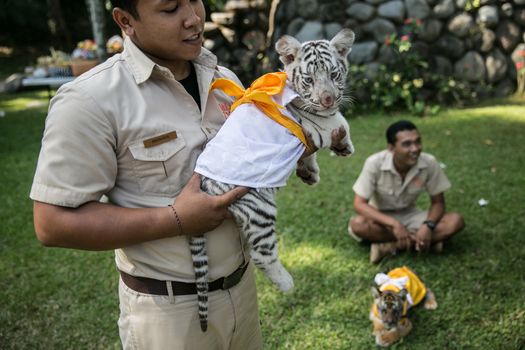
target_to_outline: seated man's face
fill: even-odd
[[[412,167],[416,164],[420,154],[422,150],[422,141],[418,131],[416,130],[405,130],[397,133],[395,145],[388,144],[389,148],[393,153],[395,161],[397,165],[408,167]]]

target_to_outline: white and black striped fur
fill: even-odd
[[[346,131],[346,138],[333,149],[338,155],[346,156],[354,152],[348,124],[337,108],[346,101],[344,93],[347,73],[347,57],[354,40],[354,33],[348,29],[343,29],[331,41],[325,40],[309,41],[302,44],[291,36],[284,36],[276,42],[276,49],[284,66],[284,70],[288,75],[288,82],[300,96],[288,105],[289,111],[299,118],[301,124],[309,133],[316,147],[321,148],[331,147],[331,133],[342,126]],[[275,227],[277,210],[275,198],[276,188],[251,189],[245,196],[230,205],[230,209],[239,228],[250,248],[250,256],[255,265],[264,272],[271,281],[282,291],[290,291],[294,286],[292,277],[282,265],[278,257]],[[208,298],[208,263],[206,249],[206,241],[204,236],[195,236],[190,238],[190,246],[194,264],[198,295],[199,315],[202,331],[207,330]],[[298,163],[296,173],[305,183],[314,184],[319,181],[319,169],[314,155],[304,158]],[[212,195],[220,195],[234,188],[235,186],[203,177],[201,185],[202,190]]]

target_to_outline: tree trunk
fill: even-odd
[[[48,12],[49,24],[50,30],[52,34],[57,36],[62,43],[69,48],[73,47],[72,37],[64,19],[61,5],[59,0],[47,0],[48,8]]]
[[[103,0],[86,0],[86,4],[90,15],[90,20],[91,20],[94,39],[98,47],[97,52],[98,57],[102,59],[107,57],[105,45],[106,41],[105,34],[105,26],[104,9]]]

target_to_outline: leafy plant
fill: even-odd
[[[467,12],[475,10],[481,7],[482,3],[482,1],[480,0],[467,0],[464,7],[465,11],[467,11]]]
[[[525,50],[521,50],[517,53],[519,57],[518,60],[515,64],[517,81],[517,85],[516,94],[520,96],[525,96]]]
[[[384,45],[388,48],[391,56],[386,64],[380,65],[377,71],[371,74],[366,66],[351,66],[350,71],[350,90],[356,92],[358,98],[367,109],[371,107],[382,110],[394,110],[405,109],[416,115],[433,114],[439,112],[439,105],[450,102],[461,104],[469,100],[473,97],[470,87],[467,83],[460,82],[450,77],[432,73],[428,62],[415,50],[413,41],[416,37],[422,22],[418,20],[407,19],[399,34],[394,33],[385,39]]]

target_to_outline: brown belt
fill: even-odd
[[[156,295],[168,295],[167,282],[150,278],[133,276],[122,271],[119,271],[123,282],[131,289],[140,293]],[[220,278],[209,283],[208,286],[210,292],[222,289],[223,290],[229,289],[238,284],[247,268],[248,262],[228,276]],[[195,283],[188,283],[173,281],[171,281],[173,295],[189,295],[197,293],[197,288]]]

